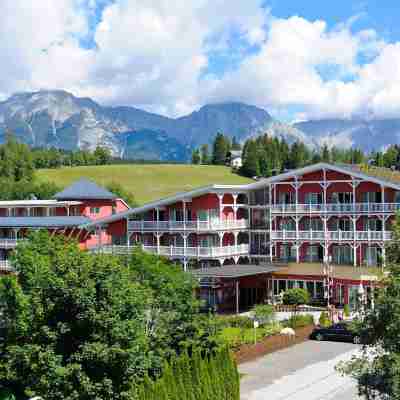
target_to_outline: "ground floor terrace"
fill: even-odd
[[[300,288],[307,290],[310,294],[311,302],[316,305],[323,305],[330,304],[340,308],[347,304],[354,310],[358,307],[361,301],[370,308],[373,304],[374,292],[379,286],[378,279],[382,272],[374,268],[355,268],[351,266],[327,266],[317,263],[307,263],[301,264],[290,263],[286,264],[272,264],[256,265],[252,264],[228,265],[218,268],[208,268],[191,271],[198,280],[200,285],[198,292],[199,296],[204,302],[205,306],[220,312],[236,312],[247,311],[256,304],[279,302],[281,296],[287,289]],[[363,295],[360,300],[360,291]]]

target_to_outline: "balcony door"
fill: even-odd
[[[322,193],[316,192],[312,192],[310,193],[306,193],[305,196],[305,203],[314,205],[317,204],[321,204],[323,201],[323,197]]]
[[[333,245],[332,248],[332,261],[334,264],[343,265],[349,265],[353,264],[353,252],[350,246],[346,245]]]
[[[333,192],[332,195],[332,203],[345,204],[349,204],[353,203],[353,193],[351,192]]]

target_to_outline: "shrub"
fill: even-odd
[[[264,304],[266,305],[264,305],[260,304],[253,307],[253,310],[254,316],[261,324],[265,324],[269,323],[274,320],[275,314],[274,308],[273,305]]]
[[[319,320],[319,325],[322,327],[328,327],[332,324],[331,323],[328,313],[324,311],[324,312],[321,313]]]
[[[345,304],[343,310],[343,312],[345,317],[349,317],[350,315],[350,308],[348,304]]]
[[[312,315],[307,315],[309,314],[304,315],[299,314],[291,316],[287,321],[286,320],[285,326],[291,327],[293,329],[299,328],[307,326],[312,325],[314,324],[314,320]]]
[[[310,301],[310,295],[308,291],[304,289],[298,288],[292,288],[294,289],[289,289],[284,292],[283,297],[283,304],[288,305],[293,305],[297,306],[301,304],[308,304]]]
[[[219,323],[221,327],[246,328],[253,328],[253,321],[251,318],[244,316],[218,316],[217,318]]]
[[[228,348],[223,348],[211,356],[202,358],[199,352],[195,352],[190,359],[186,353],[185,353],[164,366],[163,373],[159,378],[153,381],[146,377],[142,384],[133,389],[131,400],[175,400],[192,399],[213,400],[217,398],[231,400],[239,400],[240,396],[240,379],[236,364]]]

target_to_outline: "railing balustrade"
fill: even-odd
[[[249,221],[245,219],[241,219],[237,220],[228,220],[206,221],[197,220],[195,221],[134,221],[128,221],[128,229],[131,231],[168,231],[172,230],[181,231],[189,230],[198,231],[223,230],[228,229],[247,229],[249,226]]]
[[[0,248],[12,248],[16,247],[17,243],[25,239],[19,238],[21,239],[18,239],[4,238],[0,238]]]
[[[284,213],[350,213],[376,213],[380,212],[387,213],[393,213],[400,210],[400,203],[329,203],[325,204],[321,203],[321,204],[277,204],[271,205],[271,212],[280,214]]]
[[[336,231],[327,231],[325,236],[325,231],[305,230],[307,231],[300,230],[297,232],[293,230],[292,231],[286,230],[279,231],[272,231],[271,236],[271,240],[320,240],[343,241],[349,241],[353,240],[362,241],[388,241],[392,239],[392,231],[344,231],[340,230]]]
[[[192,247],[166,246],[142,246],[144,251],[165,256],[180,257],[196,257],[200,258],[209,257],[220,257],[240,255],[249,255],[249,244],[242,244],[236,246]],[[105,246],[91,248],[92,251],[97,251],[105,253],[122,254],[129,254],[136,247],[132,246],[104,245]]]
[[[8,260],[0,260],[0,271],[7,272],[13,272],[14,270],[14,269],[11,265],[10,261]]]

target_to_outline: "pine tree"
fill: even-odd
[[[230,140],[221,133],[218,133],[214,140],[213,147],[212,164],[217,165],[225,165],[228,153],[230,150]]]
[[[200,164],[201,158],[200,152],[199,149],[195,149],[194,151],[193,149],[192,156],[192,164],[196,164],[194,165]]]
[[[325,162],[329,163],[331,160],[330,152],[328,146],[325,144],[324,144],[321,151],[322,153],[322,157],[321,157],[323,162]]]
[[[209,148],[208,144],[204,144],[200,147],[201,163],[201,164],[206,165],[210,164],[210,159]]]
[[[237,140],[235,136],[234,136],[232,140],[231,149],[232,150],[241,150],[241,145]]]
[[[260,172],[259,170],[258,149],[257,145],[255,141],[249,141],[246,148],[246,152],[242,168],[241,167],[242,172],[245,176],[252,177],[259,176]]]

